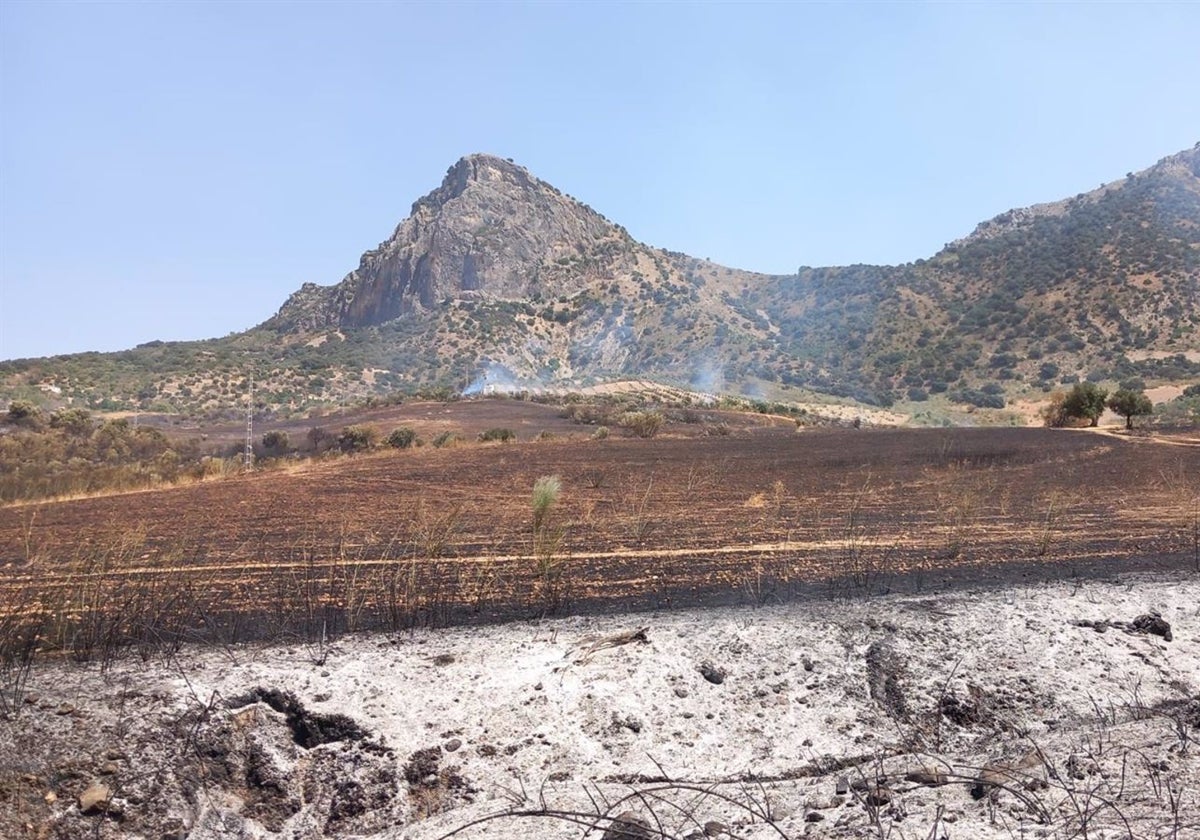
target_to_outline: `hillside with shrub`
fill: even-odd
[[[301,287],[268,321],[241,334],[200,342],[155,341],[121,353],[90,353],[0,363],[0,399],[104,410],[146,410],[218,415],[253,398],[264,408],[287,411],[399,392],[447,393],[543,386],[565,390],[612,379],[645,377],[704,390],[780,395],[792,387],[880,406],[934,400],[975,408],[1003,408],[1016,394],[1041,393],[1083,380],[1194,384],[1200,376],[1200,144],[1138,173],[1066,200],[1002,213],[930,258],[899,266],[801,267],[794,275],[760,275],[639,243],[619,226],[508,160],[473,154],[452,166],[441,186],[414,204],[410,216],[337,285]]]

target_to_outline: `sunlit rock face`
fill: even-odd
[[[478,153],[461,159],[449,169],[440,187],[414,203],[410,216],[400,223],[390,238],[362,256],[359,266],[334,287],[307,285],[289,299],[274,320],[279,324],[309,329],[362,327],[382,323],[413,310],[434,308],[440,301],[473,297],[520,300],[539,295],[550,297],[576,294],[597,276],[611,275],[628,250],[626,233],[595,212],[509,161]]]

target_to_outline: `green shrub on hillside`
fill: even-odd
[[[24,400],[15,400],[10,403],[4,422],[12,425],[28,427],[38,427],[41,422],[41,409],[32,403]]]
[[[967,388],[950,391],[949,396],[953,401],[967,404],[982,408],[988,408],[999,409],[1004,408],[1006,403],[1004,397],[1000,394],[987,393],[983,390]]]
[[[416,441],[416,433],[411,427],[403,426],[395,429],[388,435],[386,442],[390,447],[398,449],[406,449],[411,447]]]
[[[77,436],[90,434],[95,426],[89,411],[81,408],[65,408],[52,413],[50,419],[50,426],[57,429],[61,429],[69,434]]]
[[[657,411],[630,411],[621,415],[619,419],[619,425],[629,430],[639,437],[650,438],[656,436],[664,424],[665,419],[662,413]]]
[[[352,425],[344,428],[338,437],[338,447],[344,452],[359,452],[368,450],[374,446],[377,440],[377,433],[373,428],[361,425]]]
[[[123,419],[109,421],[93,429],[89,417],[85,428],[82,414],[71,414],[54,423],[34,426],[23,423],[10,426],[0,437],[0,502],[112,490],[133,489],[176,480],[188,474],[202,475],[199,446],[192,442],[172,441],[156,429],[135,427]]]

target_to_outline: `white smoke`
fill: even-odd
[[[462,392],[463,397],[501,393],[505,394],[514,393],[526,389],[517,379],[510,369],[496,363],[490,362],[485,365],[483,370]]]
[[[692,376],[689,385],[691,389],[698,392],[704,397],[706,402],[715,403],[719,394],[726,388],[723,365],[715,360],[709,360],[702,363]]]

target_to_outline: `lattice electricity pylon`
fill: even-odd
[[[244,466],[247,471],[253,469],[253,417],[254,395],[254,384],[252,375],[249,382],[246,432],[244,456]]]

